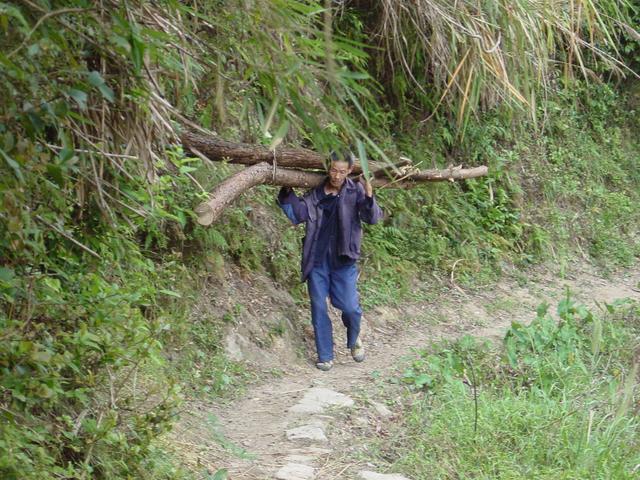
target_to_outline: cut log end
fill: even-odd
[[[197,215],[197,223],[203,226],[208,226],[212,224],[215,219],[213,210],[206,201],[197,206],[194,210]]]

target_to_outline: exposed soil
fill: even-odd
[[[577,265],[563,280],[544,271],[529,272],[525,281],[520,274],[477,293],[468,293],[453,287],[435,296],[432,301],[408,305],[403,308],[378,308],[365,314],[364,338],[368,357],[363,363],[354,363],[344,345],[344,329],[336,314],[334,320],[336,360],[332,371],[322,372],[314,368],[310,337],[299,331],[297,335],[306,337],[306,354],[295,356],[282,354],[281,375],[251,386],[243,396],[225,404],[191,401],[171,439],[182,459],[200,472],[208,470],[212,473],[221,468],[228,469],[230,479],[349,479],[366,478],[362,470],[384,472],[384,465],[373,465],[367,458],[365,441],[368,435],[384,435],[387,422],[394,422],[394,392],[401,388],[388,381],[397,376],[407,361],[415,355],[413,349],[426,346],[443,338],[454,338],[466,334],[500,340],[512,321],[527,323],[535,318],[535,308],[546,301],[554,308],[569,288],[577,300],[597,310],[603,305],[625,297],[640,300],[640,266],[615,273],[604,279],[588,264]],[[344,394],[355,401],[354,406],[339,408],[326,407],[315,413],[302,413],[293,408],[314,388],[317,392],[319,387]],[[307,439],[297,437],[296,427],[309,427],[314,434]],[[273,369],[273,355],[264,368]],[[520,284],[514,279],[520,277]]]

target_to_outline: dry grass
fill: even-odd
[[[620,61],[616,38],[623,28],[634,30],[625,23],[628,7],[621,1],[564,0],[553,2],[539,2],[528,0],[484,2],[437,0],[381,0],[379,4],[377,32],[379,41],[387,55],[386,67],[392,70],[400,68],[421,92],[435,88],[440,100],[433,109],[432,116],[444,104],[457,115],[459,125],[474,111],[492,106],[503,100],[534,110],[537,89],[547,90],[561,73],[568,78],[577,72],[589,80],[597,78],[594,68],[600,64],[616,75],[634,74]]]

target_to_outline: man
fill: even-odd
[[[374,225],[383,215],[374,198],[372,185],[369,181],[355,182],[347,176],[352,172],[355,158],[350,152],[342,158],[332,152],[327,178],[321,185],[311,190],[301,197],[296,196],[291,188],[283,187],[278,195],[278,204],[295,225],[306,221],[306,235],[303,242],[302,263],[302,281],[307,281],[311,304],[311,313],[318,359],[316,367],[327,372],[333,365],[333,348],[332,325],[329,319],[326,298],[330,298],[332,305],[342,311],[342,319],[347,331],[347,345],[354,360],[361,363],[365,357],[363,343],[359,337],[362,312],[356,285],[358,275],[356,261],[359,257],[362,234],[361,221]]]

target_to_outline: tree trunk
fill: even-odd
[[[326,171],[326,157],[316,152],[307,149],[278,147],[274,151],[264,146],[242,143],[229,142],[212,136],[206,136],[190,132],[186,132],[181,135],[182,143],[186,151],[191,151],[196,154],[200,154],[213,161],[219,161],[226,160],[232,163],[250,165],[254,165],[262,162],[273,163],[275,157],[276,166]],[[384,166],[378,162],[370,161],[369,168],[371,172],[384,170]],[[353,174],[363,173],[359,162],[355,162]]]
[[[274,167],[265,162],[250,166],[227,178],[212,191],[209,200],[200,204],[195,210],[198,215],[198,223],[205,226],[210,225],[218,219],[226,207],[245,191],[259,184],[268,184],[280,186],[304,188],[312,188],[323,182],[326,177],[324,173],[306,172],[297,170]],[[374,188],[390,187],[395,188],[412,188],[424,182],[469,179],[486,175],[488,170],[486,166],[482,166],[464,170],[460,167],[454,167],[442,170],[425,170],[396,179],[376,178],[372,180]]]

